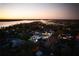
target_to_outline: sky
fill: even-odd
[[[79,19],[79,4],[75,4],[69,3],[71,4],[65,3],[0,3],[0,19]]]

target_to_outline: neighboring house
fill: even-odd
[[[16,47],[21,45],[25,43],[25,41],[17,38],[8,38],[9,43],[11,43],[11,47]]]
[[[44,32],[46,33],[42,33],[42,39],[46,39],[50,37],[52,34],[53,33]]]

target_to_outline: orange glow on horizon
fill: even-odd
[[[0,19],[78,19],[79,17],[78,18],[78,13],[75,13],[79,11],[74,12],[76,11],[75,10],[76,10],[74,6],[71,5],[73,4],[67,5],[69,4],[48,4],[50,3],[46,4],[38,4],[40,3],[36,4],[33,4],[32,3],[30,4],[31,3],[27,4],[18,3],[20,4],[16,3],[12,4],[13,3],[8,3],[4,4],[0,4]],[[74,10],[72,10],[73,8]]]

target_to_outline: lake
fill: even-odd
[[[29,20],[31,21],[27,20],[23,20],[21,21],[1,21],[0,24],[0,29],[2,27],[6,27],[11,26],[16,24],[25,23],[29,23],[37,21],[35,20]]]

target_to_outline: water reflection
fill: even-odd
[[[9,21],[1,22],[0,23],[0,29],[2,27],[6,27],[17,24],[24,23],[30,23],[35,21],[29,20],[31,21],[27,20],[22,20],[24,21],[11,21],[7,22]]]

